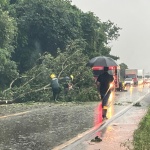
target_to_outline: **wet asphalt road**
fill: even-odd
[[[94,103],[82,104],[75,105],[77,104],[65,104],[67,105],[58,104],[49,106],[49,105],[39,108],[33,109],[29,112],[22,114],[14,116],[9,116],[4,118],[0,118],[0,150],[50,150],[54,147],[65,142],[70,139],[92,127],[94,123],[94,115],[95,117],[94,111],[98,103]],[[149,90],[148,86],[143,87],[139,87],[129,88],[127,92],[116,92],[114,95],[114,101],[110,104],[115,106],[115,110],[110,114],[112,115],[118,112],[124,107],[128,105],[133,101],[146,94]]]
[[[50,106],[46,106],[43,108],[38,108],[36,109],[21,115],[15,116],[9,116],[5,118],[0,118],[0,150],[51,150],[54,146],[58,145],[75,136],[79,133],[85,131],[89,128],[93,126],[93,113],[95,106],[96,108],[97,103],[89,103],[87,104],[65,104],[67,105],[58,104]]]
[[[133,143],[132,143],[134,131],[137,129],[139,124],[141,120],[145,115],[150,105],[150,96],[149,89],[143,89],[135,88],[129,90],[131,91],[127,93],[129,94],[132,91],[134,94],[130,100],[136,104],[138,100],[140,105],[135,106],[131,104],[129,106],[125,107],[125,111],[122,110],[119,114],[121,115],[113,115],[108,119],[106,123],[99,127],[99,129],[83,138],[68,146],[62,149],[65,150],[114,150],[129,150],[133,149]],[[124,93],[124,97],[120,97],[120,98],[115,100],[118,101],[116,102],[123,101],[123,103],[117,103],[121,106],[121,104],[125,105],[125,101],[123,100],[126,96],[125,97],[126,93]],[[92,142],[90,141],[96,137],[96,136],[100,137],[102,140],[102,142]],[[135,102],[135,97],[139,95],[141,95],[141,97],[139,97]],[[113,112],[117,112],[116,107],[118,105],[115,105],[114,108],[115,111],[111,111]],[[110,106],[111,110],[113,107]],[[144,92],[146,94],[143,96]],[[120,113],[123,112],[125,113]]]

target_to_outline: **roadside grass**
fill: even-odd
[[[133,142],[134,150],[150,150],[150,107],[146,115],[142,120],[139,125],[138,129],[136,130],[135,131],[133,137]]]

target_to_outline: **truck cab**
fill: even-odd
[[[125,72],[125,79],[128,78],[132,78],[134,82],[134,85],[138,85],[138,70],[136,69],[126,69]]]

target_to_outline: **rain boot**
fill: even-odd
[[[107,119],[106,114],[107,116],[107,109],[104,109],[103,107],[103,115],[102,113],[103,120],[106,120]]]

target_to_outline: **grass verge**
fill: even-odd
[[[139,126],[137,130],[136,129],[134,133],[133,140],[134,150],[150,150],[150,107],[146,115],[142,120],[139,125]]]

